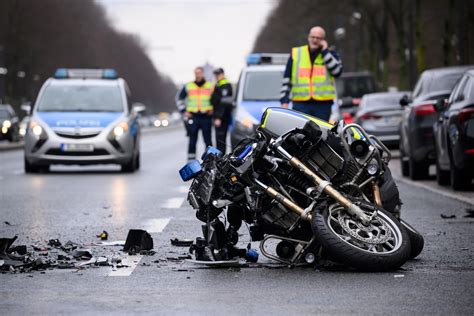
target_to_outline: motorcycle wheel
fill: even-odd
[[[417,257],[422,251],[424,247],[424,239],[422,235],[413,227],[409,224],[403,220],[400,220],[401,224],[403,225],[407,232],[409,237],[411,246],[410,259],[413,259]]]
[[[408,234],[399,221],[389,212],[378,208],[378,214],[367,227],[355,219],[339,204],[325,205],[321,213],[313,213],[313,220],[312,225],[315,236],[333,260],[362,271],[390,271],[398,268],[409,259],[411,248]],[[359,205],[368,216],[372,214],[373,205],[362,201]]]

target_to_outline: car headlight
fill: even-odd
[[[122,122],[117,125],[117,126],[114,127],[113,132],[114,136],[118,138],[128,131],[128,123],[124,122]]]
[[[7,128],[7,129],[11,127],[12,123],[11,125],[11,121],[7,120],[6,119],[3,123],[3,127]]]
[[[44,131],[42,127],[39,123],[35,121],[31,121],[29,125],[29,128],[35,136],[39,136],[38,137],[42,135]]]
[[[163,121],[162,119],[162,125],[163,127],[167,127],[169,124],[168,120],[164,119]]]

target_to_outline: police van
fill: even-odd
[[[24,167],[26,173],[37,172],[41,170],[48,171],[51,164],[75,164],[79,165],[96,164],[120,164],[123,172],[132,172],[140,168],[140,128],[138,124],[138,113],[146,109],[143,105],[132,106],[130,99],[130,92],[125,80],[119,78],[116,71],[112,69],[66,69],[62,68],[57,70],[53,78],[48,79],[41,88],[33,108],[30,121],[25,135],[24,156]]]
[[[286,64],[290,54],[250,54],[247,58],[247,64],[243,69],[240,75],[235,94],[235,100],[234,123],[231,130],[231,142],[233,147],[243,139],[249,137],[254,133],[262,115],[266,108],[280,106],[280,91],[282,87],[282,81]]]

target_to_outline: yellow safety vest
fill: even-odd
[[[334,100],[336,97],[335,81],[331,73],[327,70],[321,53],[318,54],[312,66],[311,62],[308,44],[304,46],[292,48],[292,74],[291,78],[293,101],[306,101],[312,99],[319,101],[330,100]]]
[[[229,84],[229,81],[226,79],[222,79],[217,82],[217,86],[220,87],[226,84]]]
[[[188,96],[187,99],[186,112],[190,112],[194,113],[199,112],[208,112],[213,110],[213,107],[210,101],[211,99],[211,95],[213,91],[213,85],[209,82],[206,81],[200,88],[195,82],[191,82],[186,84],[186,91]]]

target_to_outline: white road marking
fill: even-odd
[[[116,270],[112,270],[108,275],[109,276],[130,276],[140,262],[143,256],[141,255],[136,255],[132,256],[128,256],[121,258],[122,260],[121,264],[127,267],[120,268],[116,268]]]
[[[144,228],[147,232],[152,233],[161,233],[170,221],[170,218],[159,218],[155,219],[151,219],[145,222],[144,224]]]
[[[416,187],[425,189],[434,193],[437,194],[456,200],[466,203],[470,205],[474,205],[474,201],[471,199],[467,197],[461,196],[448,191],[445,189],[438,189],[422,183],[412,181],[393,175],[393,178],[397,181],[399,181]]]
[[[163,204],[163,208],[169,208],[173,209],[180,208],[183,203],[185,198],[183,197],[176,197],[178,198],[173,198],[169,199]]]

